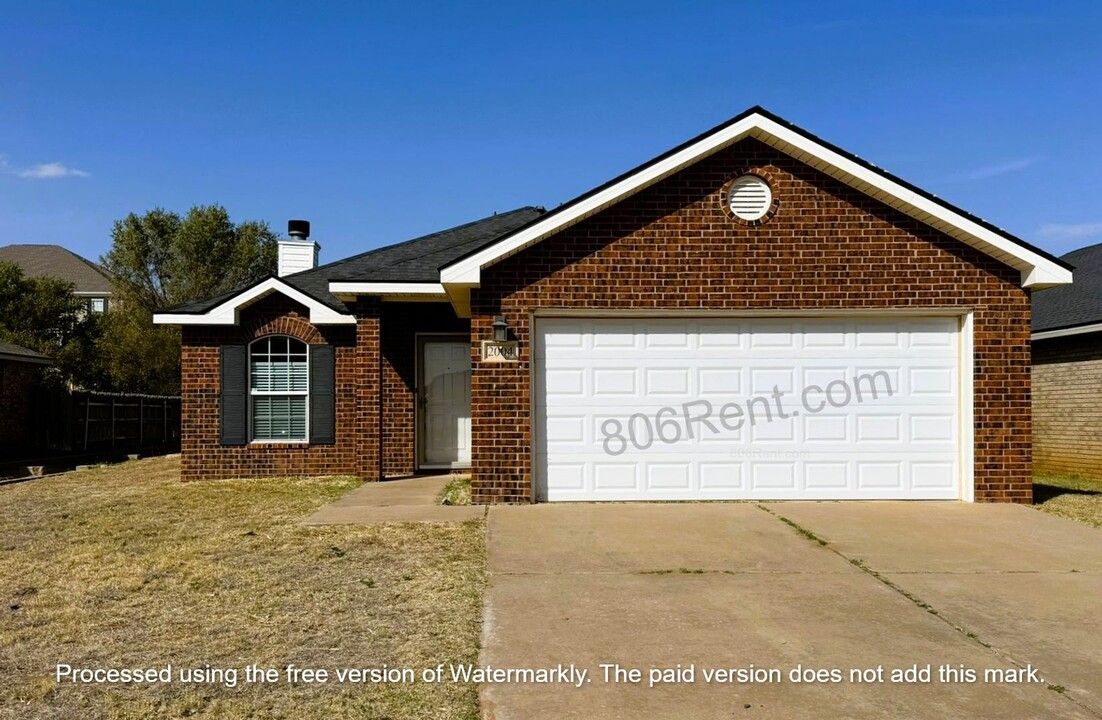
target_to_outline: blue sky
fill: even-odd
[[[19,3],[1,0],[0,14],[0,215],[6,242],[59,243],[95,260],[108,249],[113,220],[160,206],[182,212],[194,204],[220,202],[235,220],[266,219],[281,233],[292,216],[311,220],[324,262],[527,204],[554,207],[756,103],[1058,255],[1102,239],[1102,3],[945,2],[905,3],[788,2],[480,3],[359,2]]]

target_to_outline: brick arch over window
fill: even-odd
[[[325,341],[318,329],[305,318],[297,315],[284,315],[274,318],[257,320],[242,327],[242,336],[245,341],[250,342],[269,336],[278,335],[291,337],[302,341],[308,344],[323,344]]]

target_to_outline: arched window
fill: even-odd
[[[300,340],[283,336],[259,338],[250,345],[249,370],[251,439],[255,441],[308,441],[309,374],[308,346]]]

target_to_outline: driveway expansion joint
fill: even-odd
[[[869,566],[863,559],[850,557],[808,529],[803,527],[794,521],[775,512],[770,508],[758,502],[757,507],[790,527],[796,532],[807,539],[830,551],[878,581],[907,600],[1002,660],[1023,669],[1033,665],[1019,660],[1008,653],[981,639],[978,635],[961,624],[953,622],[938,610],[887,578],[883,574]],[[955,572],[946,573],[934,572],[895,572],[891,574],[930,575],[948,574],[971,575],[1002,575],[1015,574],[1062,575],[1082,572],[1077,570],[1055,572],[1031,571]],[[1075,705],[1080,709],[1102,719],[1102,710],[1087,704],[1068,693],[1066,685],[1048,682],[1047,686],[1049,690]]]

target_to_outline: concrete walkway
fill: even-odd
[[[490,508],[488,525],[489,579],[481,663],[500,668],[534,668],[573,664],[589,673],[579,689],[570,684],[489,683],[481,687],[484,718],[940,718],[1102,718],[1102,532],[1025,507],[940,503],[723,503],[719,504],[596,504]],[[932,665],[932,682],[850,682],[849,670],[925,667]],[[705,682],[703,669],[751,667],[780,670],[784,681],[752,683]],[[1019,684],[983,682],[983,670],[1027,667],[1038,668],[1040,681]],[[647,687],[651,669],[674,668],[696,666],[693,681]],[[842,672],[842,682],[796,683],[787,675],[793,668]],[[641,681],[606,682],[601,663],[641,670]],[[979,682],[939,682],[940,666],[979,671]]]
[[[444,506],[439,504],[439,496],[452,475],[440,475],[365,483],[364,485],[349,492],[336,501],[321,508],[303,521],[304,525],[359,524],[387,522],[458,522],[482,518],[486,514],[483,506]]]

